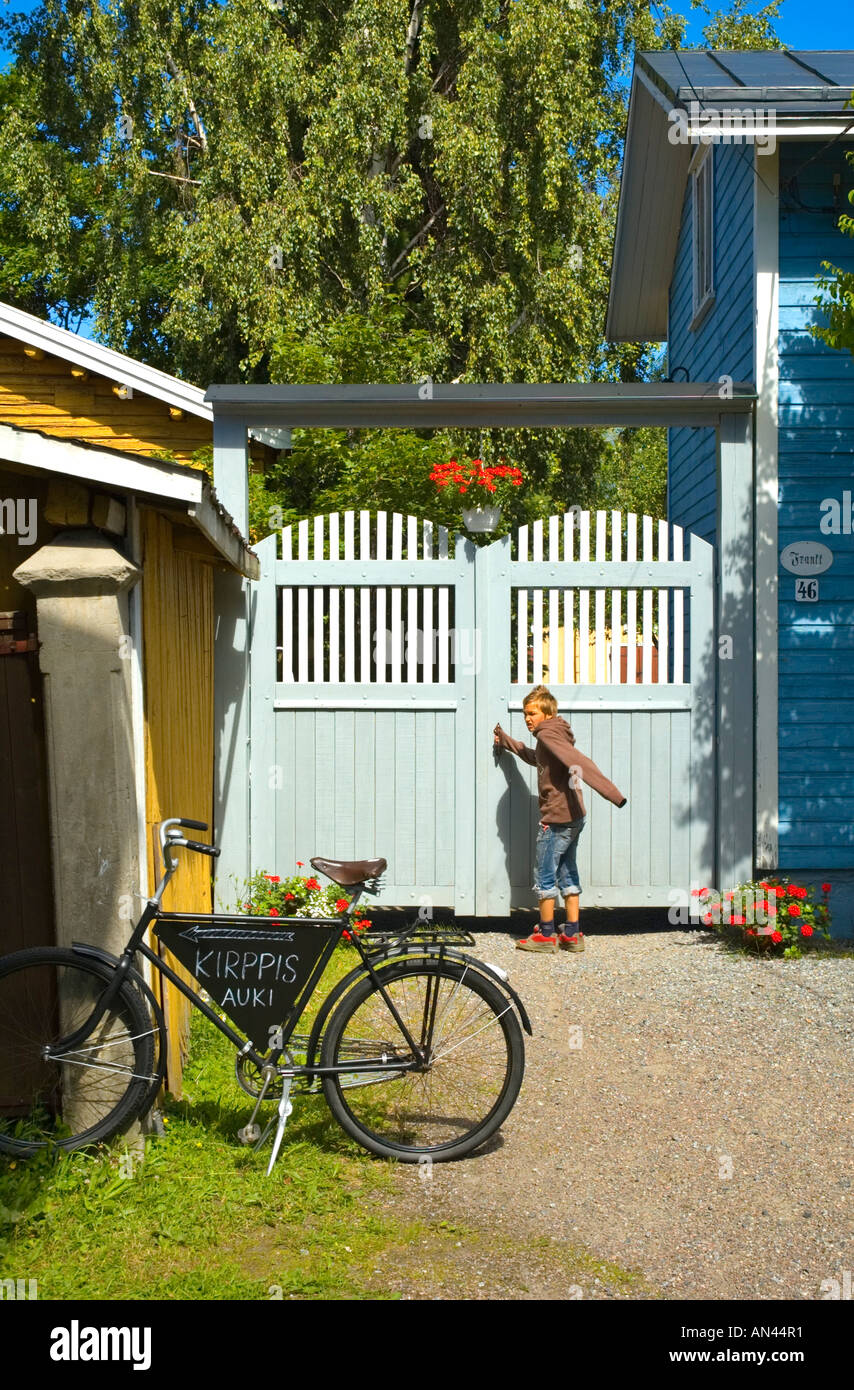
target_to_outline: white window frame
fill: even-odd
[[[715,301],[714,274],[714,175],[713,145],[704,148],[694,163],[691,170],[692,188],[692,257],[693,279],[693,318],[690,326],[692,330],[696,329],[709,311]]]

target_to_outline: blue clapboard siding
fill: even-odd
[[[696,330],[690,329],[693,316],[693,229],[691,179],[687,182],[670,297],[668,362],[671,373],[678,366],[687,368],[692,381],[717,381],[724,373],[736,381],[755,380],[753,345],[753,153],[751,147],[714,146],[710,156],[714,162],[714,304]],[[716,537],[716,455],[714,430],[676,429],[669,431],[668,518],[714,544]]]
[[[854,360],[850,353],[829,349],[810,335],[809,326],[820,321],[815,280],[824,259],[854,270],[854,241],[838,232],[832,207],[833,174],[841,173],[843,190],[851,188],[852,174],[840,148],[784,142],[780,151],[779,472],[779,547],[800,539],[820,540],[834,552],[834,566],[820,578],[818,603],[794,602],[795,577],[781,569],[779,584],[779,863],[790,870],[854,868],[854,537],[820,533],[820,501],[851,489],[854,470]]]

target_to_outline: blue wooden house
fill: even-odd
[[[816,279],[825,261],[854,270],[854,241],[838,228],[840,213],[850,213],[854,168],[845,156],[854,149],[854,52],[639,52],[633,76],[607,326],[609,340],[666,340],[671,379],[719,382],[723,397],[733,382],[755,382],[758,396],[753,428],[753,477],[723,474],[713,431],[676,428],[669,431],[668,518],[709,541],[718,551],[719,665],[742,660],[738,639],[727,644],[726,601],[750,599],[753,615],[755,703],[754,725],[733,731],[755,771],[743,794],[754,799],[754,870],[788,872],[805,882],[831,882],[835,935],[854,935],[854,543],[850,510],[854,464],[854,357],[825,347],[809,330],[821,320]]]

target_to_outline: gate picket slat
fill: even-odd
[[[580,660],[579,683],[586,684],[590,681],[589,668],[589,602],[590,598],[589,589],[579,589],[578,599],[579,607],[579,644]],[[579,561],[590,561],[590,513],[584,510],[579,517]]]
[[[295,679],[293,667],[293,623],[294,617],[293,588],[282,588],[281,616],[282,626],[282,681],[288,683],[293,683]],[[289,561],[292,557],[292,527],[288,526],[282,530],[282,558]]]
[[[427,586],[424,591],[423,604],[423,679],[425,683],[432,684],[434,680],[434,661],[435,643],[433,607],[434,586]],[[433,559],[434,531],[433,523],[425,520],[423,524],[423,558]]]
[[[390,678],[392,683],[401,683],[402,652],[401,632],[402,616],[401,612],[402,602],[402,589],[398,586],[394,586],[391,591],[390,630],[391,634],[390,651]],[[402,560],[402,516],[398,513],[392,513],[392,522],[391,559],[396,562]]]
[[[567,684],[575,683],[575,656],[574,595],[572,590],[566,588],[563,593],[564,651],[563,681]],[[571,562],[574,558],[574,529],[575,513],[564,513],[564,560]]]
[[[680,684],[685,681],[684,646],[684,592],[681,588],[673,591],[673,680]],[[679,526],[673,526],[673,559],[679,561],[683,560],[683,529]]]
[[[298,668],[300,681],[309,681],[309,591],[302,587],[296,596],[296,605],[298,605],[298,624],[296,624],[296,664]],[[301,520],[296,529],[296,554],[299,560],[309,560],[309,523]]]
[[[438,616],[438,683],[447,683],[449,679],[449,664],[448,657],[449,635],[449,589],[445,586],[440,586],[437,592]]]
[[[647,586],[642,592],[643,617],[642,622],[642,680],[645,685],[651,683],[652,677],[653,608],[653,590]],[[650,516],[644,515],[642,520],[643,560],[653,560],[653,522]]]
[[[527,631],[528,590],[519,588],[516,592],[517,608],[517,683],[528,684]],[[520,561],[528,561],[528,525],[519,527],[517,549],[517,556]]]
[[[658,589],[658,624],[659,630],[657,683],[668,683],[669,640],[668,609],[668,589]],[[658,560],[668,560],[668,526],[666,521],[660,520],[658,524]]]
[[[387,683],[386,664],[388,657],[386,638],[386,593],[384,588],[378,586],[375,591],[376,609],[375,613],[376,627],[375,633],[376,661],[376,682],[380,684]],[[377,511],[376,516],[376,560],[386,560],[386,511]]]
[[[328,680],[336,683],[340,681],[339,619],[339,588],[333,584],[329,589],[329,665]],[[333,562],[339,558],[339,520],[338,513],[329,515],[329,557]]]
[[[612,589],[611,594],[612,619],[611,632],[611,658],[609,679],[613,683],[621,683],[622,623],[621,598],[623,592],[619,589]],[[612,559],[619,562],[622,558],[622,513],[616,509],[611,511]]]
[[[559,683],[561,674],[559,669],[561,637],[559,619],[559,589],[549,588],[548,644],[549,661],[548,666],[550,683]],[[549,560],[557,563],[560,559],[559,546],[560,533],[559,532],[560,518],[556,515],[549,518]]]
[[[637,651],[637,590],[631,589],[627,592],[626,601],[627,616],[626,621],[627,670],[627,684],[636,684]],[[627,514],[627,561],[637,561],[637,516],[634,512]]]
[[[418,630],[418,591],[410,586],[407,591],[407,611],[405,641],[406,649],[407,683],[416,683],[419,677],[418,668],[419,654],[422,649],[423,639]],[[415,561],[418,554],[418,526],[417,519],[410,515],[407,519],[407,559]]]
[[[355,591],[351,586],[344,589],[344,680],[348,683],[355,683]],[[354,512],[350,509],[344,513],[344,561],[351,561],[355,559],[354,535]]]
[[[361,587],[359,591],[360,655],[360,668],[359,681],[366,684],[371,682],[371,590],[367,587]],[[360,559],[371,559],[370,512],[363,509],[360,513]]]
[[[539,587],[533,590],[532,634],[533,654],[533,682],[535,686],[543,683],[543,589]],[[543,561],[543,523],[541,519],[533,522],[532,533],[532,557],[534,561]]]
[[[324,671],[324,589],[319,586],[313,589],[314,632],[313,637],[313,679],[317,682],[323,682],[325,678]],[[314,520],[314,560],[324,560],[324,516],[317,516]]]
[[[606,610],[606,591],[602,588],[596,588],[595,593],[595,684],[605,684],[606,636],[605,632]],[[607,513],[603,510],[597,510],[596,517],[595,559],[604,561],[607,557],[606,538]]]

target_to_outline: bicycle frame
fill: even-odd
[[[231,927],[257,933],[264,919],[255,916],[167,913],[160,911],[160,899],[165,879],[157,896],[148,902],[120,958],[109,957],[116,965],[115,977],[107,986],[89,1018],[72,1034],[57,1041],[50,1051],[53,1059],[80,1047],[92,1033],[120,990],[122,983],[133,970],[133,958],[137,951],[231,1042],[241,1056],[260,1068],[272,1065],[280,1076],[290,1078],[377,1072],[388,1074],[389,1060],[353,1060],[335,1067],[323,1067],[317,1064],[282,1063],[280,1059],[288,1054],[288,1043],[314,992],[365,885],[360,885],[347,911],[339,920],[339,930],[331,934],[291,1009],[276,1030],[277,1045],[266,1055],[239,1033],[193,990],[144,940],[147,929],[158,922],[189,925],[204,922],[227,922]],[[361,943],[355,935],[353,939],[365,972],[377,987],[412,1054],[410,1060],[396,1059],[394,1070],[416,1070],[422,1065],[429,1051],[435,1012],[434,1000],[428,1027],[423,1026],[420,1043],[412,1037]],[[329,926],[332,919],[276,918],[276,927],[284,927],[289,923],[300,927]]]

